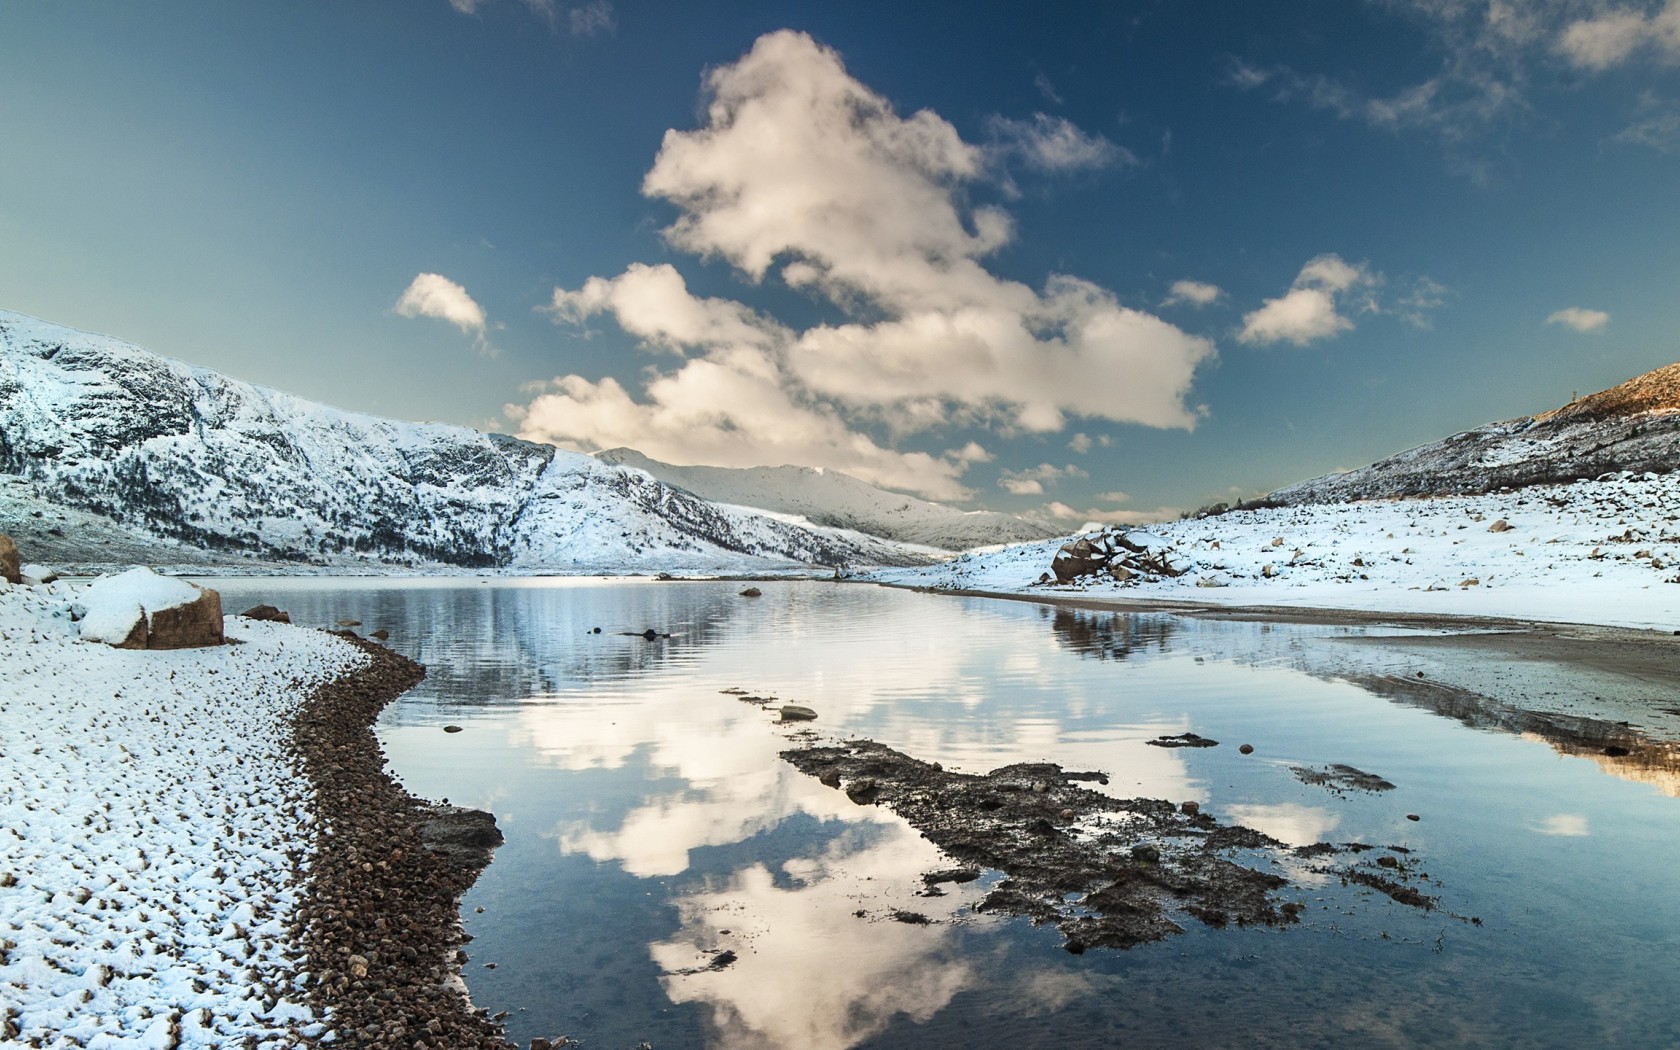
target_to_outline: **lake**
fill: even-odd
[[[493,811],[508,840],[462,903],[472,957],[463,970],[477,1006],[506,1012],[510,1038],[570,1036],[589,1048],[713,1048],[1245,1046],[1676,1046],[1680,1038],[1680,787],[1676,701],[1634,677],[1427,643],[1432,633],[1387,626],[1299,625],[1071,609],[818,582],[759,582],[762,598],[739,597],[743,583],[463,578],[442,580],[215,580],[229,612],[266,600],[313,626],[353,618],[429,668],[427,681],[387,709],[377,730],[396,776],[415,794]],[[1109,773],[1108,794],[1198,802],[1205,812],[1299,846],[1320,841],[1404,847],[1403,865],[1440,906],[1422,911],[1287,858],[1269,862],[1292,883],[1280,895],[1305,906],[1296,926],[1212,929],[1180,913],[1184,934],[1124,951],[1065,952],[1057,928],[971,910],[997,876],[924,897],[921,874],[949,864],[915,830],[882,806],[861,806],[778,758],[806,727],[825,740],[864,737],[965,772],[1032,760]],[[1386,777],[1393,791],[1336,791],[1304,782],[1291,769],[1336,763]],[[813,707],[819,719],[800,726],[725,689]],[[1221,742],[1216,747],[1165,749],[1148,741],[1189,731]],[[893,921],[895,909],[926,914],[927,925]]]

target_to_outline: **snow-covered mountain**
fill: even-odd
[[[1619,472],[1668,473],[1680,466],[1680,363],[1647,373],[1613,388],[1579,399],[1553,411],[1490,424],[1403,452],[1360,469],[1304,481],[1282,488],[1244,506],[1285,506],[1426,495],[1472,495],[1541,484],[1562,483]]]
[[[0,498],[98,515],[126,535],[152,536],[239,557],[327,564],[386,563],[569,572],[735,571],[808,565],[910,564],[932,560],[934,553],[840,529],[804,526],[743,509],[719,506],[637,471],[568,451],[457,426],[401,422],[343,411],[167,359],[122,341],[0,310],[0,472],[16,476],[0,488]]]
[[[631,448],[617,448],[596,453],[597,459],[642,470],[661,480],[715,501],[799,516],[818,525],[854,530],[891,540],[952,550],[1043,539],[1059,534],[1059,529],[1000,512],[966,511],[879,489],[844,473],[797,466],[730,468],[673,465],[654,460]]]

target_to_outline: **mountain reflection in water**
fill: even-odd
[[[218,581],[230,609],[269,600],[306,624],[353,618],[392,630],[391,645],[427,663],[429,680],[387,711],[380,733],[395,772],[415,792],[493,810],[508,840],[462,907],[473,941],[465,975],[478,1006],[507,1011],[510,1038],[569,1035],[592,1047],[742,1047],[1111,1046],[1584,1045],[1663,1046],[1680,1042],[1680,973],[1679,814],[1672,799],[1621,776],[1674,777],[1667,736],[1565,704],[1617,688],[1576,670],[1515,667],[1406,644],[1406,632],[1083,611],[818,583],[762,583],[763,598],[739,599],[739,584],[578,581],[236,581]],[[1407,846],[1406,862],[1480,929],[1397,906],[1379,894],[1287,867],[1304,922],[1283,930],[1188,928],[1167,944],[1069,957],[1056,932],[967,910],[995,877],[926,897],[920,875],[943,864],[931,846],[884,808],[857,805],[776,758],[799,728],[777,724],[774,712],[723,690],[811,705],[821,738],[871,737],[923,760],[973,772],[1031,760],[1110,773],[1110,794],[1198,801],[1205,811],[1297,844],[1324,839]],[[1289,766],[1346,763],[1393,781],[1393,792],[1336,794],[1297,781]],[[1222,744],[1195,750],[1148,747],[1149,739],[1194,731]],[[650,627],[673,636],[653,642],[614,633]],[[1529,711],[1541,681],[1558,710]],[[894,921],[894,911],[921,913],[929,924]]]

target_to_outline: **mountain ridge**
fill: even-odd
[[[0,310],[0,472],[27,480],[32,498],[103,516],[124,527],[226,554],[316,565],[367,563],[535,571],[733,571],[863,563],[904,564],[930,560],[937,554],[837,529],[811,528],[711,503],[636,470],[611,466],[583,454],[453,425],[404,422],[344,411],[157,355],[125,341]]]
[[[1360,468],[1305,480],[1242,503],[1242,507],[1271,507],[1436,495],[1476,495],[1500,490],[1584,480],[1619,472],[1666,474],[1680,467],[1680,367],[1680,363],[1657,368],[1614,386],[1545,412],[1491,423],[1406,450]]]

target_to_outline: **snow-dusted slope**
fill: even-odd
[[[1278,506],[1419,495],[1474,494],[1539,484],[1573,481],[1621,471],[1666,473],[1680,467],[1680,364],[1667,366],[1549,412],[1491,424],[1403,452],[1363,468],[1297,483],[1262,497],[1257,504]]]
[[[124,528],[231,555],[320,563],[375,562],[549,571],[752,570],[803,564],[904,564],[928,560],[928,553],[839,529],[805,527],[741,509],[717,506],[641,473],[575,453],[455,426],[408,423],[345,412],[154,355],[131,344],[0,310],[0,472],[27,478],[30,498],[104,516]],[[0,484],[0,501],[18,487]]]
[[[936,567],[881,571],[876,578],[899,584],[1003,593],[1176,600],[1195,604],[1272,606],[1474,616],[1680,629],[1680,474],[1626,474],[1491,494],[1263,508],[1156,525],[1127,539],[1180,575],[1141,571],[1122,582],[1103,572],[1067,584],[1041,583],[1065,539],[964,555]]]
[[[598,460],[641,469],[661,480],[711,500],[796,515],[820,525],[849,529],[888,539],[950,550],[1047,538],[1057,533],[1053,528],[1007,514],[983,511],[965,511],[876,488],[843,473],[796,466],[733,468],[673,465],[654,460],[633,449],[617,448],[596,453]]]
[[[325,633],[230,618],[227,633],[242,644],[164,652],[118,650],[82,640],[70,608],[85,592],[67,583],[32,589],[0,583],[0,691],[6,713],[0,731],[0,829],[0,1045],[8,1047],[126,1047],[295,1046],[326,1028],[295,983],[305,965],[293,927],[303,886],[294,868],[307,868],[316,852],[311,786],[289,750],[290,717],[312,688],[367,661],[354,647]]]

